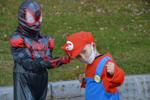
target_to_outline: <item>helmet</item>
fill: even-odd
[[[25,0],[21,5],[19,8],[18,17],[19,25],[24,32],[27,33],[31,33],[29,34],[33,33],[36,33],[40,31],[40,29],[42,22],[42,13],[40,5],[35,1],[33,0]]]

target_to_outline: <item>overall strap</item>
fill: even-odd
[[[96,67],[96,72],[94,78],[94,79],[96,82],[100,82],[101,80],[100,76],[101,76],[103,69],[105,65],[108,60],[112,60],[113,59],[107,56],[106,56],[103,58],[102,59],[99,63],[97,69]]]

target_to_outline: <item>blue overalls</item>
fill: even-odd
[[[105,89],[103,85],[103,82],[102,81],[98,82],[95,81],[94,78],[89,78],[87,77],[85,78],[86,84],[85,92],[86,100],[120,100],[119,93],[120,92],[112,93],[108,93]],[[101,76],[102,71],[105,65],[108,60],[111,60],[111,58],[107,56],[103,58],[102,59],[99,63],[97,68],[96,71],[95,75]]]

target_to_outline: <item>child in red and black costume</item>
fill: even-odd
[[[96,43],[95,45],[94,39],[91,33],[89,32],[77,32],[79,33],[75,33],[67,37],[67,41],[65,45],[64,46],[64,50],[73,60],[73,58],[77,58],[80,61],[87,64],[87,66],[85,72],[85,76],[86,77],[82,78],[81,87],[84,88],[85,86],[85,94],[86,100],[118,100],[120,99],[118,89],[117,91],[117,87],[121,85],[123,83],[124,79],[124,71],[117,65],[112,56],[110,53],[103,54],[103,55],[97,52],[96,47]]]
[[[20,5],[18,13],[18,26],[16,30],[12,35],[10,38],[10,42],[12,54],[14,62],[13,74],[14,90],[14,100],[46,100],[46,97],[48,88],[48,69],[58,68],[57,67],[63,64],[66,64],[70,62],[70,60],[68,56],[64,56],[56,58],[53,57],[52,54],[55,44],[54,46],[54,39],[51,37],[42,35],[41,29],[42,21],[42,11],[39,3],[34,0],[26,0]]]

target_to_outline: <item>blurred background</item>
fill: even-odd
[[[55,42],[56,46],[53,55],[55,57],[65,55],[61,48],[65,42],[66,36],[75,32],[82,31],[89,31],[93,33],[97,46],[98,51],[103,54],[103,53],[110,52],[113,56],[118,64],[124,69],[126,75],[145,74],[150,74],[150,13],[150,0],[37,0],[41,5],[43,12],[43,19],[42,32],[46,35],[55,37]],[[18,24],[17,16],[18,12],[18,8],[20,4],[21,4],[23,0],[0,0],[0,86],[5,86],[12,85],[12,80],[13,62],[9,42],[9,37],[15,30]],[[49,70],[49,81],[54,81],[67,80],[78,79],[79,74],[83,73],[84,65],[75,60],[68,64],[58,68],[57,69]]]

